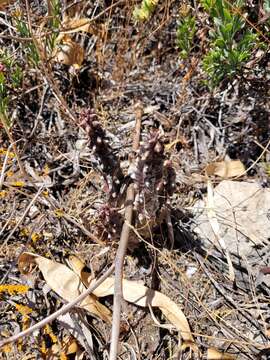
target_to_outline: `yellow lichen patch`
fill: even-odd
[[[43,354],[46,354],[47,352],[47,350],[46,345],[44,340],[42,340],[40,348],[40,352]]]
[[[62,352],[60,354],[60,360],[67,360],[67,356]]]
[[[30,317],[26,315],[23,316],[23,321],[22,330],[27,330],[25,329],[29,328],[30,324]]]
[[[63,217],[64,213],[63,210],[59,209],[56,209],[54,212],[56,216],[56,217],[60,218]]]
[[[7,191],[3,190],[1,191],[0,192],[0,198],[3,198],[7,196]]]
[[[44,190],[42,193],[42,194],[44,197],[48,197],[49,193],[49,191],[48,190]]]
[[[15,181],[11,183],[12,186],[17,187],[24,187],[25,186],[25,182],[23,181]]]
[[[4,353],[10,353],[12,349],[10,344],[6,344],[8,345],[4,345],[2,349]]]
[[[53,343],[56,343],[57,342],[57,338],[53,332],[51,327],[49,326],[51,325],[46,324],[44,330],[45,334],[48,334],[50,337]]]
[[[34,243],[35,243],[42,238],[42,235],[34,232],[33,234],[32,232],[31,239],[33,242]]]
[[[33,309],[25,305],[15,303],[15,307],[19,313],[23,315],[24,316],[29,315],[33,310]]]
[[[10,170],[6,172],[6,176],[8,177],[12,177],[14,174],[14,172]]]
[[[9,153],[7,149],[1,148],[0,149],[0,156],[3,155],[5,156],[8,152],[8,156],[10,158],[15,158],[16,155],[14,154],[16,153],[10,152]]]
[[[27,292],[29,288],[29,287],[25,285],[18,285],[6,284],[4,285],[0,285],[0,293],[2,292],[6,292],[11,295],[18,293],[23,294]]]
[[[50,168],[48,164],[45,164],[45,165],[42,172],[44,174],[42,175],[48,176],[50,171]]]
[[[29,236],[30,232],[28,228],[24,227],[26,228],[22,228],[20,231],[20,235],[25,237]]]

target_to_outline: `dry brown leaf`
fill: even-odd
[[[232,354],[227,353],[223,352],[220,352],[213,348],[209,348],[207,351],[207,360],[233,360],[237,358]]]
[[[52,55],[55,62],[59,62],[60,63],[78,68],[80,67],[84,59],[84,49],[78,44],[72,40],[69,36],[65,35],[61,40],[61,44],[59,43],[54,50]],[[57,40],[60,41],[60,38]]]
[[[194,343],[194,339],[191,333],[190,327],[188,322],[184,314],[176,303],[169,299],[166,295],[143,286],[140,282],[123,279],[123,296],[125,300],[139,306],[144,307],[148,307],[149,305],[153,307],[158,307],[169,321],[173,324],[180,333],[185,343],[184,347],[191,347],[194,351],[198,351],[197,345]],[[110,277],[103,282],[100,286],[95,289],[93,293],[98,297],[108,296],[114,294],[114,277]]]
[[[80,31],[89,33],[94,34],[97,32],[91,24],[91,19],[85,18],[80,18],[82,19],[76,18],[72,18],[66,17],[62,23],[62,25],[61,23],[62,29],[60,33],[68,34],[80,32]]]
[[[83,261],[81,260],[77,257],[73,255],[71,255],[68,260],[69,264],[69,265],[74,272],[80,277],[83,283],[88,288],[91,281],[92,280],[93,280],[91,272],[87,271],[88,269]]]
[[[214,175],[224,178],[229,178],[238,176],[242,176],[245,172],[245,168],[243,164],[240,160],[231,160],[229,161],[213,162],[208,165],[205,170],[207,175],[209,176]]]
[[[6,7],[14,2],[16,0],[0,0],[0,10],[4,10],[5,8]]]
[[[187,319],[177,304],[161,293],[148,288],[136,281],[132,281],[123,279],[123,296],[125,300],[139,306],[146,307],[158,307],[169,321],[173,324],[180,333],[184,341],[184,347],[191,347],[194,351],[198,352],[198,348],[194,341]],[[42,273],[45,280],[52,289],[61,297],[70,302],[80,295],[86,288],[83,284],[78,274],[77,274],[66,266],[43,257],[29,252],[24,252],[19,256],[18,264],[20,271],[24,274],[28,274],[31,270],[31,265],[37,265]],[[79,306],[98,316],[106,321],[110,321],[111,317],[108,309],[97,301],[96,297],[102,297],[114,294],[114,277],[109,277],[101,285],[94,290],[93,295],[87,297]],[[80,273],[82,269],[82,262],[78,261],[75,270]]]
[[[31,266],[36,264],[41,272],[45,280],[52,289],[55,292],[66,301],[70,302],[77,298],[80,294],[86,290],[86,289],[79,276],[66,266],[41,256],[28,252],[24,252],[19,256],[18,264],[20,271],[24,274],[29,274]],[[111,314],[110,310],[99,302],[94,295],[90,295],[84,299],[79,306],[107,322],[111,322]]]
[[[146,287],[137,281],[132,281],[123,279],[123,296],[125,300],[139,306],[146,307],[159,307],[162,312],[165,316],[176,328],[181,334],[185,342],[183,348],[190,346],[194,351],[198,351],[197,345],[195,343],[187,320],[184,314],[179,307],[179,306],[162,293],[153,290]],[[75,256],[69,256],[69,263],[75,273],[81,277],[85,285],[89,286],[89,273],[85,271],[85,264]],[[103,282],[99,287],[94,290],[93,294],[98,297],[102,297],[114,294],[114,277],[110,277]]]

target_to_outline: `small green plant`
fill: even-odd
[[[0,63],[0,114],[6,114],[8,103],[7,93],[6,84],[5,71],[5,67],[3,63]]]
[[[33,41],[27,41],[26,43],[25,41],[23,48],[27,56],[28,60],[32,65],[36,66],[39,62],[39,53]],[[28,26],[24,20],[19,17],[15,17],[15,21],[17,30],[20,36],[28,38],[32,36],[29,30]]]
[[[0,112],[2,115],[6,115],[8,107],[9,101],[8,102],[9,96],[9,92],[15,90],[20,87],[22,82],[23,74],[21,67],[17,64],[16,64],[14,59],[5,51],[1,51],[0,54]]]
[[[193,41],[196,30],[196,24],[195,17],[189,14],[185,15],[187,16],[181,16],[176,35],[177,37],[177,47],[179,48],[180,52],[180,56],[184,59],[186,59],[191,51],[193,46]]]
[[[150,16],[154,10],[158,2],[158,0],[142,0],[140,7],[135,7],[133,14],[134,19],[138,21],[143,21],[148,20]]]
[[[61,1],[59,0],[50,0],[50,11],[51,13],[49,21],[50,28],[54,31],[49,35],[47,39],[47,45],[50,51],[54,49],[57,37],[58,37],[60,24],[61,24]]]
[[[224,78],[232,79],[243,67],[250,57],[253,49],[256,43],[257,36],[250,29],[246,29],[246,23],[240,12],[243,1],[239,0],[230,2],[226,0],[200,0],[205,10],[209,15],[213,22],[213,29],[209,33],[211,40],[209,53],[203,58],[203,68],[209,76],[209,84],[216,87]]]

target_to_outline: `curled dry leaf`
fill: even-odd
[[[166,295],[143,286],[140,282],[123,279],[123,296],[125,300],[139,306],[144,307],[148,307],[149,305],[152,307],[157,307],[161,310],[164,315],[176,328],[180,333],[184,341],[183,348],[190,347],[196,352],[198,352],[197,346],[194,341],[188,322],[184,314],[176,303],[169,299]],[[108,296],[114,294],[114,277],[110,277],[103,282],[98,288],[94,290],[94,294],[98,297]]]
[[[86,288],[80,278],[81,273],[83,269],[83,264],[79,259],[76,263],[75,257],[70,258],[71,265],[75,264],[74,269],[76,273],[64,265],[53,261],[41,256],[28,252],[24,252],[19,256],[18,264],[20,271],[24,274],[29,274],[31,265],[37,265],[42,273],[45,280],[52,289],[60,296],[67,301],[72,301],[82,293]],[[123,296],[125,300],[139,306],[146,307],[158,307],[169,321],[173,324],[180,333],[184,341],[183,348],[189,347],[198,353],[198,348],[194,341],[187,319],[177,304],[161,293],[148,288],[136,281],[132,281],[123,279]],[[114,276],[106,279],[103,283],[94,290],[93,295],[87,297],[79,306],[98,316],[106,321],[111,321],[111,316],[109,310],[97,301],[97,297],[102,297],[114,294]],[[84,281],[89,281],[88,277]]]
[[[209,164],[206,168],[205,170],[207,175],[209,176],[214,175],[224,178],[229,178],[238,176],[242,176],[245,172],[245,168],[243,164],[240,160],[231,160],[227,161],[215,162]]]
[[[6,7],[11,4],[15,2],[15,0],[0,0],[0,10],[4,10],[5,8]]]
[[[125,300],[141,307],[158,307],[169,321],[173,324],[180,333],[184,341],[183,347],[191,347],[194,351],[198,351],[197,345],[195,343],[187,320],[184,314],[176,303],[171,300],[165,295],[157,291],[155,291],[146,287],[137,281],[132,281],[123,279],[123,296]],[[69,259],[69,264],[77,275],[81,277],[86,286],[89,286],[89,272],[86,272],[85,265],[82,261],[75,256],[71,256]],[[114,294],[114,277],[110,277],[94,290],[93,294],[98,297],[102,297]]]
[[[84,59],[84,51],[82,47],[71,39],[69,36],[65,35],[62,39],[61,44],[58,44],[54,50],[52,55],[55,62],[59,62],[60,63],[78,68],[80,67]]]
[[[78,32],[82,31],[83,32],[94,34],[96,33],[95,27],[91,25],[91,19],[85,18],[72,18],[66,17],[62,23],[61,25],[61,29],[60,33],[65,34],[69,34]]]
[[[88,271],[88,268],[82,260],[77,257],[73,255],[71,255],[70,257],[69,255],[68,263],[72,270],[79,276],[83,283],[86,287],[89,287],[91,280],[93,280],[92,275],[90,271]]]
[[[77,298],[80,294],[86,290],[86,289],[79,276],[66,266],[41,256],[28,252],[24,252],[19,256],[18,265],[21,273],[26,274],[30,273],[30,269],[33,265],[37,265],[48,285],[61,297],[66,301],[70,302]],[[107,322],[111,322],[111,313],[109,309],[100,303],[94,295],[90,295],[84,299],[79,306]]]
[[[227,353],[223,352],[220,352],[213,348],[209,348],[207,351],[207,360],[234,360],[237,358],[232,354]]]

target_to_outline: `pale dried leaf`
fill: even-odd
[[[86,289],[79,276],[66,266],[43,257],[32,253],[24,252],[19,256],[18,264],[20,271],[25,274],[29,273],[29,267],[34,264],[38,265],[39,269],[48,285],[61,297],[66,301],[70,302],[77,298],[80,294],[86,290]],[[103,321],[111,322],[111,314],[108,308],[98,302],[95,296],[90,295],[84,299],[79,306],[102,319]]]
[[[186,345],[191,347],[197,352],[197,347],[195,343],[187,320],[184,314],[181,310],[178,305],[171,300],[165,295],[157,291],[147,288],[137,281],[132,281],[123,279],[123,296],[125,300],[139,306],[144,307],[148,307],[149,305],[153,307],[158,307],[169,321],[173,324],[180,333]],[[100,286],[95,289],[93,293],[98,297],[108,296],[114,294],[114,277],[110,277],[103,282]]]
[[[243,164],[240,160],[231,160],[229,161],[213,162],[208,165],[205,170],[207,175],[209,176],[214,175],[224,178],[229,178],[238,176],[242,176],[245,172],[245,168]]]
[[[132,281],[123,279],[123,296],[125,300],[139,306],[146,307],[159,307],[165,316],[180,332],[186,343],[190,345],[194,342],[187,319],[179,307],[171,300],[166,296],[159,292],[146,287],[137,281]],[[110,277],[103,282],[99,287],[95,289],[93,293],[98,297],[102,297],[114,294],[114,277]],[[83,277],[85,281],[89,284],[89,278],[84,270],[85,268],[85,264],[75,256],[69,256],[69,263],[72,268],[78,275]]]
[[[70,37],[66,36],[62,39],[62,43],[57,45],[53,52],[53,60],[60,63],[78,68],[80,67],[84,59],[84,50],[80,45],[73,41]]]
[[[207,351],[207,360],[232,360],[236,359],[236,356],[233,355],[228,353],[222,352],[220,352],[213,348],[209,348]]]
[[[83,261],[77,257],[73,255],[70,255],[68,261],[69,265],[74,272],[80,277],[83,283],[87,288],[93,278],[91,272],[87,271],[88,269]]]

